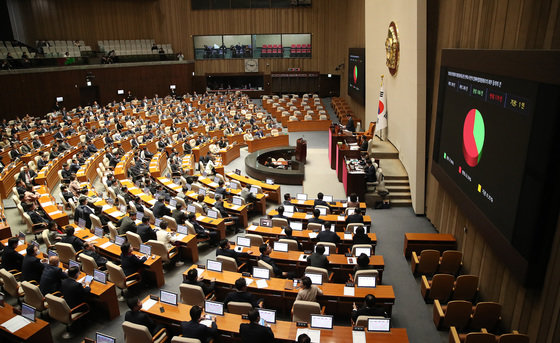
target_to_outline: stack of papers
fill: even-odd
[[[320,336],[321,332],[320,330],[304,329],[300,328],[298,329],[297,330],[296,337],[298,337],[302,334],[307,334],[310,338],[312,343],[320,343]]]
[[[109,241],[106,242],[100,245],[101,246],[99,247],[104,249],[110,247],[113,243]]]
[[[366,336],[365,331],[352,331],[352,335],[353,343],[366,343]]]
[[[266,281],[267,280],[261,279],[257,281],[256,280],[256,284],[257,288],[264,288],[268,287],[268,285]]]
[[[5,327],[6,329],[12,333],[16,332],[17,331],[30,323],[30,321],[24,317],[20,316],[21,315],[16,315],[16,316],[1,324],[1,326]]]
[[[345,221],[345,216],[341,216],[339,215],[337,219],[339,221]]]
[[[49,215],[56,215],[62,213],[62,211],[58,210],[56,211],[50,212]]]
[[[119,217],[124,216],[124,213],[118,210],[111,213],[111,215],[115,217]]]
[[[142,310],[148,311],[146,310],[148,310],[157,303],[156,301],[152,299],[147,299],[142,305]]]
[[[309,235],[310,238],[313,239],[317,237],[318,233],[312,232],[310,232]]]
[[[345,285],[344,290],[344,296],[354,296],[355,294],[355,288],[353,287],[346,287]]]
[[[246,282],[246,285],[249,286],[253,281],[253,279],[245,277],[247,278],[245,278]]]
[[[46,206],[44,207],[52,205],[52,202],[48,201],[50,202],[46,202],[42,203],[42,206]]]
[[[92,236],[84,240],[87,242],[93,241],[99,238],[100,237],[94,236]]]
[[[252,225],[248,227],[247,230],[250,231],[254,231],[258,228],[256,227],[258,226]]]

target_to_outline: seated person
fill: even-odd
[[[282,204],[285,205],[292,205],[291,201],[291,197],[290,193],[285,193],[284,196],[284,200]]]
[[[80,275],[80,271],[78,267],[74,266],[68,269],[68,278],[62,280],[61,285],[61,292],[69,307],[72,309],[84,302],[86,302],[89,297],[91,290],[89,286],[91,283],[91,281],[87,282],[83,281],[80,284],[77,280],[78,276]]]
[[[130,231],[130,232],[137,233],[138,229],[136,223],[135,224],[136,216],[136,212],[131,211],[128,216],[125,216],[118,221],[116,225],[117,226],[117,230],[119,235],[123,235]]]
[[[125,316],[125,320],[136,324],[145,326],[149,330],[152,335],[155,335],[159,330],[163,328],[161,325],[157,325],[151,318],[147,313],[140,311],[142,307],[141,303],[137,297],[127,298],[127,304],[130,310],[126,312]]]
[[[254,194],[250,192],[250,185],[248,184],[246,184],[243,188],[239,194],[244,200],[246,204],[253,203],[254,203],[258,200]]]
[[[214,230],[210,230],[206,229],[199,224],[196,220],[195,214],[193,213],[189,213],[187,218],[190,224],[191,223],[192,224],[194,228],[198,238],[210,238],[210,244],[214,246],[218,244],[219,238],[219,234],[218,232]]]
[[[284,213],[284,208],[281,204],[277,209],[278,214],[277,214],[271,217],[274,218],[282,218],[287,220],[289,225],[290,219],[290,218],[285,216]]]
[[[155,218],[160,218],[166,215],[167,216],[171,216],[171,210],[166,206],[164,202],[165,200],[165,196],[161,195],[159,195],[157,200],[153,207],[152,211]]]
[[[363,253],[358,256],[356,260],[357,264],[354,268],[354,273],[359,270],[375,269],[376,268],[372,265],[369,265],[370,259],[365,253]]]
[[[60,290],[62,280],[67,278],[68,276],[59,266],[59,256],[51,256],[49,259],[48,265],[46,265],[41,276],[39,287],[43,296],[49,293],[53,293]]]
[[[321,245],[316,245],[315,250],[307,259],[309,266],[327,269],[328,271],[330,264],[328,258],[324,254],[325,250],[325,246]]]
[[[187,219],[187,216],[185,212],[183,212],[183,206],[181,203],[177,203],[176,205],[176,209],[172,212],[172,216],[175,220],[178,225],[183,225]]]
[[[272,247],[269,245],[265,243],[265,244],[260,245],[259,250],[261,254],[260,259],[268,264],[272,266],[275,278],[276,277],[282,277],[293,278],[295,273],[291,272],[287,272],[283,271],[278,267],[273,259],[269,256],[272,251]]]
[[[297,343],[311,343],[311,339],[307,334],[303,333],[304,334],[300,334],[297,338]]]
[[[248,317],[250,323],[244,323],[240,324],[239,331],[241,338],[242,342],[246,343],[261,342],[274,342],[274,334],[270,327],[259,325],[260,318],[260,314],[258,310],[253,309],[249,312]]]
[[[329,207],[327,208],[331,209],[330,205],[325,201],[323,200],[324,194],[321,192],[320,191],[317,195],[317,199],[315,200],[314,201],[314,206],[315,206],[319,205]]]
[[[325,230],[319,232],[316,238],[318,242],[331,242],[337,244],[339,244],[341,240],[339,236],[338,236],[336,232],[331,230],[331,224],[330,222],[326,222],[322,225],[324,225]]]
[[[376,169],[371,160],[371,159],[368,158],[366,161],[366,166],[364,169],[366,182],[376,182],[377,180]]]
[[[325,221],[324,220],[319,218],[320,216],[320,210],[316,208],[314,209],[313,210],[313,217],[308,220],[308,223],[317,223],[323,225]]]
[[[284,230],[285,236],[281,236],[280,238],[293,240],[297,242],[298,248],[299,251],[303,250],[302,247],[301,243],[299,242],[298,238],[293,236],[293,232],[292,228],[288,226],[289,227],[285,227]]]
[[[127,241],[121,245],[121,253],[120,257],[121,261],[121,267],[125,275],[128,276],[140,271],[143,267],[143,263],[147,260],[147,257],[138,258],[136,255],[132,254],[133,250],[132,246]]]
[[[22,277],[24,281],[34,281],[38,284],[41,278],[42,273],[44,269],[44,265],[38,257],[39,249],[33,244],[29,244],[26,249],[26,255],[23,259],[22,268]]]
[[[362,214],[361,213],[362,211],[358,208],[356,208],[353,214],[347,216],[345,223],[347,225],[353,223],[364,223],[364,219]]]
[[[19,241],[18,237],[12,237],[8,239],[8,245],[4,249],[2,256],[2,267],[8,271],[16,270],[21,272],[22,268],[22,265],[24,257],[16,251]]]
[[[205,282],[204,282],[203,278],[198,276],[198,272],[196,268],[191,268],[187,273],[184,283],[201,287],[204,293],[204,295],[207,295],[213,291],[215,286],[215,279],[209,284]]]
[[[358,197],[356,193],[352,193],[349,198],[350,198],[348,202],[347,203],[347,208],[351,208],[352,207],[356,208],[360,208],[360,204],[358,201]]]
[[[307,301],[316,302],[317,298],[318,295],[322,295],[323,294],[322,290],[317,287],[317,286],[312,284],[312,282],[310,278],[306,276],[304,276],[301,280],[301,284],[302,284],[301,288],[297,295],[296,300],[300,300]]]
[[[217,195],[220,194],[221,196],[225,196],[229,195],[229,193],[224,186],[224,181],[220,179],[218,182],[218,186],[215,191],[216,196]]]
[[[384,309],[375,305],[376,299],[374,295],[368,293],[364,300],[364,304],[359,310],[354,302],[353,304],[353,309],[351,314],[352,320],[355,323],[357,319],[360,315],[373,316],[378,316],[389,317]]]
[[[204,202],[205,196],[201,194],[198,194],[197,197],[197,201],[194,203],[197,203],[202,209],[204,215],[206,215],[208,211],[208,205]]]
[[[165,246],[168,251],[173,248],[173,244],[174,245],[176,241],[176,237],[171,232],[167,230],[168,226],[167,222],[163,221],[160,224],[159,230],[155,230],[157,239],[157,241],[162,242]]]
[[[150,218],[148,216],[144,216],[142,219],[142,223],[137,227],[137,233],[140,237],[143,243],[144,243],[150,240],[157,240],[157,236],[156,233],[151,227],[149,223]]]
[[[255,308],[260,307],[258,308],[263,308],[263,299],[258,299],[251,293],[247,291],[247,286],[246,281],[244,277],[241,277],[235,281],[235,285],[236,291],[231,292],[226,295],[224,303],[227,309],[227,304],[232,301],[237,302],[244,302],[249,303]]]
[[[222,255],[225,256],[230,257],[235,259],[238,264],[239,264],[239,258],[247,258],[251,256],[252,252],[253,251],[243,252],[236,252],[235,250],[231,249],[231,246],[228,240],[229,239],[222,239],[219,244],[219,248],[216,251],[216,256]]]
[[[181,330],[184,337],[190,338],[197,339],[201,342],[208,342],[217,336],[217,331],[216,318],[217,317],[213,316],[211,322],[211,328],[205,325],[200,323],[201,319],[202,309],[200,306],[196,305],[190,308],[190,312],[191,320],[181,322]]]
[[[66,236],[63,237],[61,241],[62,243],[66,243],[71,244],[74,249],[76,253],[83,250],[83,242],[77,237],[73,235],[75,231],[73,226],[69,225],[65,227]]]
[[[371,238],[366,234],[365,233],[364,227],[358,227],[353,237],[352,243],[353,245],[358,244],[371,244],[372,242]]]
[[[107,258],[104,257],[99,254],[95,249],[95,248],[94,244],[90,241],[91,242],[86,242],[84,243],[84,247],[83,254],[84,254],[94,259],[96,263],[99,268],[104,269],[107,262]]]

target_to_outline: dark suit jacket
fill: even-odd
[[[345,223],[347,224],[345,225],[352,223],[364,223],[363,216],[360,214],[352,214],[347,217]]]
[[[95,261],[98,266],[100,267],[105,266],[106,262],[107,264],[107,259],[95,251],[89,250],[85,250],[83,253],[88,256],[92,257]]]
[[[83,243],[78,237],[74,236],[64,236],[61,241],[64,243],[68,243],[72,245],[76,253],[77,252],[83,249]]]
[[[23,260],[22,268],[22,272],[23,280],[28,281],[34,280],[39,283],[42,273],[44,269],[44,263],[43,265],[38,257],[26,255]]]
[[[130,310],[126,312],[125,317],[125,321],[128,321],[139,325],[143,325],[148,328],[148,329],[152,335],[155,334],[156,325],[147,313],[142,312],[138,311],[132,311]]]
[[[282,271],[276,264],[272,258],[270,258],[270,256],[261,254],[260,259],[272,266],[274,273],[276,277],[281,277],[282,275]]]
[[[331,208],[330,206],[326,201],[317,199],[315,200],[314,201],[314,206],[320,205],[323,206],[327,206],[325,207]]]
[[[129,231],[137,234],[137,227],[135,223],[129,216],[125,216],[117,223],[119,236],[120,235],[124,234]]]
[[[359,235],[355,234],[353,237],[352,245],[353,244],[371,244],[371,242],[372,242],[370,238],[367,234]]]
[[[317,223],[323,225],[325,221],[319,218],[318,218],[313,217],[308,220],[308,223]]]
[[[207,326],[196,321],[188,321],[181,322],[181,328],[183,336],[188,338],[192,338],[199,339],[202,343],[206,342],[217,335],[217,327],[216,323],[212,320],[212,326],[207,328]]]
[[[331,242],[336,244],[340,243],[340,238],[335,232],[328,230],[330,231],[325,230],[318,233],[317,240],[319,242]]]
[[[171,216],[171,211],[163,202],[157,201],[154,205],[152,210],[154,215],[156,218],[160,218],[164,216],[164,215]]]
[[[375,306],[371,308],[365,306],[357,310],[353,310],[351,314],[352,316],[352,320],[355,322],[360,315],[373,316],[380,316],[387,317],[387,314],[384,309],[379,307],[375,307]]]
[[[13,249],[11,247],[7,246],[4,250],[2,254],[2,267],[8,271],[15,269],[21,272],[23,260],[23,256]]]
[[[148,225],[144,224],[140,224],[137,228],[137,233],[141,238],[143,243],[147,242],[149,240],[157,240],[157,236],[155,231],[151,229],[152,228]]]
[[[216,256],[222,255],[225,256],[230,257],[235,259],[237,263],[239,263],[238,259],[239,257],[243,257],[245,258],[250,257],[250,254],[246,253],[239,253],[235,251],[232,249],[224,249],[218,248],[216,251]]]
[[[60,290],[62,280],[68,278],[67,274],[63,272],[61,268],[49,265],[46,265],[41,276],[40,283],[40,289],[43,295],[54,292]]]
[[[224,302],[224,304],[227,308],[227,304],[232,301],[237,302],[244,302],[249,303],[255,308],[257,308],[260,300],[256,299],[256,298],[253,294],[248,292],[244,292],[232,291],[226,295]]]
[[[67,278],[61,282],[61,292],[68,305],[71,309],[86,301],[90,293],[90,286],[84,287],[83,288],[82,284],[71,278]]]
[[[186,222],[187,218],[187,215],[181,210],[174,210],[172,214],[173,219],[174,218],[178,225],[182,225]]]
[[[128,276],[136,272],[141,268],[143,267],[143,261],[136,256],[134,255],[122,255],[121,253],[121,267],[123,270],[126,276]]]
[[[254,323],[245,323],[241,324],[239,330],[242,342],[254,343],[253,342],[274,342],[274,335],[271,328],[267,327]]]
[[[310,266],[315,267],[323,268],[328,270],[330,264],[326,256],[325,255],[321,255],[317,253],[312,253],[307,259],[308,262]]]

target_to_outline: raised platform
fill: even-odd
[[[300,162],[295,160],[295,147],[291,146],[286,146],[282,147],[277,147],[259,150],[248,155],[245,159],[245,163],[246,173],[253,178],[263,181],[267,179],[273,179],[275,183],[294,185],[302,185],[305,174],[305,166]],[[264,162],[269,156],[275,159],[282,158],[289,162],[290,169],[275,168],[264,166]]]

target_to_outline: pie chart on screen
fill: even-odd
[[[354,83],[357,83],[358,71],[358,67],[356,66],[354,66],[353,73],[353,77]]]
[[[477,166],[481,159],[484,144],[485,134],[485,127],[483,117],[479,110],[475,109],[471,109],[466,116],[463,129],[463,152],[466,163],[470,166],[473,167]]]

